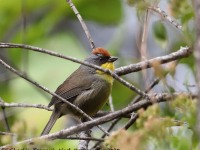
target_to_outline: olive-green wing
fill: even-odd
[[[73,102],[74,99],[84,91],[87,90],[89,90],[93,81],[91,78],[90,80],[88,76],[79,76],[82,74],[80,68],[79,68],[68,78],[58,87],[55,93],[59,95],[65,99],[71,102]],[[48,107],[50,107],[55,104],[61,102],[57,97],[53,96],[50,103],[49,103]]]
[[[63,93],[57,93],[57,94],[66,100],[70,101],[71,102],[80,94],[82,93],[82,89],[78,88],[74,88],[76,89],[72,89],[69,91],[65,91],[67,92],[63,91]],[[58,97],[53,96],[50,103],[49,103],[48,107],[50,107],[55,104],[60,102],[62,101],[57,98]]]

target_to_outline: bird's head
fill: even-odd
[[[88,61],[90,63],[92,63],[96,65],[101,66],[103,68],[107,69],[114,70],[114,66],[113,62],[117,60],[119,58],[112,56],[111,56],[109,52],[103,48],[95,48],[92,52],[92,54],[85,60]]]

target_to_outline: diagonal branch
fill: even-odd
[[[78,60],[78,59],[62,55],[48,50],[37,47],[21,44],[2,43],[0,43],[0,48],[24,48],[28,50],[31,50],[39,52],[44,53],[51,55],[69,60],[75,62],[80,63],[87,66],[92,67],[96,69],[100,70],[108,74],[109,74],[124,85],[126,86],[137,93],[143,97],[147,97],[145,93],[139,89],[135,88],[133,85],[118,76],[121,75],[127,74],[129,73],[139,71],[143,69],[149,68],[153,66],[153,63],[158,62],[161,64],[167,63],[172,61],[186,57],[190,55],[192,51],[191,52],[191,48],[187,47],[181,47],[180,50],[177,51],[167,55],[158,57],[135,64],[133,64],[126,66],[118,68],[113,72],[109,70],[101,68],[101,67],[82,61]],[[10,68],[9,66],[8,69]]]
[[[173,61],[184,58],[189,56],[192,52],[191,48],[186,46],[187,47],[181,47],[180,49],[175,52],[162,56],[157,57],[149,60],[142,61],[136,64],[132,64],[115,69],[115,74],[119,76],[125,75],[130,73],[140,71],[149,68],[153,67],[152,64],[154,62],[160,62],[160,64],[164,64]],[[88,63],[84,61],[81,61],[76,58],[71,57],[60,54],[53,51],[52,51],[38,47],[33,46],[29,45],[22,44],[6,43],[0,43],[0,48],[22,48],[28,50],[30,50],[46,54],[64,59],[69,60],[76,63],[82,64],[86,66],[94,68],[111,75],[108,70],[102,68],[98,66],[91,64]]]
[[[135,122],[138,117],[138,114],[136,113],[132,114],[128,114],[131,115],[130,118],[130,120],[125,124],[123,128],[126,129],[127,129]],[[156,80],[155,78],[151,84],[150,82],[150,84],[145,91],[147,93],[156,85],[159,83],[159,79],[157,77]],[[112,131],[112,127],[113,129],[115,125],[119,122],[121,118],[117,118],[119,119],[114,120],[111,124],[108,130],[106,131],[110,132],[111,129]],[[134,104],[142,99],[142,97],[138,95],[138,96],[134,98],[134,100],[128,105],[132,105]],[[96,148],[101,142],[100,141],[96,143],[92,148]],[[107,135],[104,134],[100,137],[103,138]]]
[[[139,116],[138,113],[134,113],[134,115],[133,113],[131,119],[121,128],[126,130],[131,126],[132,126],[135,121],[136,121]]]
[[[66,129],[64,129],[58,132],[46,135],[39,137],[28,139],[17,143],[13,145],[7,145],[0,147],[0,148],[4,148],[16,145],[28,143],[31,143],[37,140],[45,140],[49,139],[53,140],[64,136],[69,136],[75,133],[77,133],[101,124],[105,123],[114,119],[130,113],[139,109],[143,107],[145,107],[155,104],[153,103],[157,103],[164,102],[174,100],[181,95],[182,96],[192,98],[192,99],[197,98],[197,95],[195,94],[184,92],[178,92],[173,94],[165,93],[155,94],[157,93],[151,94],[149,96],[152,101],[147,100],[143,100],[138,102],[133,105],[128,106],[120,110],[114,112],[107,115],[94,120],[89,121]]]
[[[163,64],[173,61],[190,56],[191,53],[192,55],[192,51],[191,48],[186,46],[187,47],[182,47],[177,51],[164,56],[157,57],[152,59],[140,62],[136,64],[131,64],[127,66],[122,67],[115,69],[115,73],[120,76],[123,75],[128,74],[130,73],[139,71],[145,69],[153,67],[153,64],[155,64],[155,62],[160,62],[158,63]]]
[[[80,14],[73,3],[72,0],[66,0],[68,4],[69,4],[71,8],[74,12],[74,13],[77,17],[86,35],[90,44],[91,48],[94,49],[95,47],[94,43],[91,36],[89,31],[85,23]]]
[[[94,120],[93,119],[79,108],[73,104],[63,98],[55,93],[52,92],[45,87],[44,87],[36,82],[27,77],[22,73],[13,68],[0,59],[0,63],[7,69],[11,71],[24,79],[31,83],[37,87],[50,94],[53,96],[54,96],[60,100],[66,103],[71,107],[76,110],[82,115],[88,119],[90,120]],[[98,128],[108,135],[110,134],[106,131],[106,130],[99,126],[98,127]]]
[[[59,139],[63,139],[76,140],[88,140],[99,141],[103,142],[105,140],[103,138],[99,138],[87,137],[80,137],[76,136],[78,137],[74,136],[67,136],[69,137],[64,138],[66,137],[59,137]]]
[[[4,43],[0,43],[0,48],[23,48],[27,50],[32,50],[34,51],[43,53],[47,54],[61,58],[69,60],[73,62],[74,62],[85,65],[86,66],[91,67],[106,73],[110,75],[124,85],[130,89],[134,91],[140,95],[144,97],[146,97],[146,94],[142,91],[131,84],[122,78],[120,77],[114,72],[107,69],[105,69],[99,66],[89,63],[85,61],[81,61],[75,58],[69,57],[70,56],[65,56],[61,54],[54,52],[50,51],[46,49],[41,48],[28,45],[20,44]]]
[[[161,8],[157,6],[158,7],[149,7],[149,9],[150,9],[162,16],[162,17],[174,26],[178,29],[182,31],[182,26],[175,20],[170,17],[165,11],[161,10]]]
[[[48,111],[50,111],[54,110],[44,105],[38,104],[30,104],[16,103],[12,103],[0,102],[0,106],[7,107],[17,107],[28,108],[26,107],[31,108],[35,108],[44,109]]]

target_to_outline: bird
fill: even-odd
[[[91,67],[82,64],[79,68],[72,73],[56,90],[55,93],[65,99],[79,108],[83,111],[90,116],[94,116],[107,102],[112,89],[113,81],[114,81],[113,77],[106,73]],[[53,96],[48,106],[49,107],[55,105],[49,120],[46,125],[40,136],[48,134],[54,125],[57,119],[58,119],[62,116],[69,114],[80,120],[84,118],[78,111],[71,107],[66,103],[62,101],[57,97]],[[115,69],[114,63],[118,58],[113,56],[104,48],[100,47],[93,49],[91,53],[84,61],[88,63],[93,64],[112,71]]]

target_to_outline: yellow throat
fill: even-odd
[[[97,70],[96,73],[100,75],[100,76],[111,84],[113,83],[113,77],[101,71]],[[101,65],[101,67],[105,69],[110,69],[108,70],[114,71],[115,68],[113,63],[112,62],[108,62]]]

